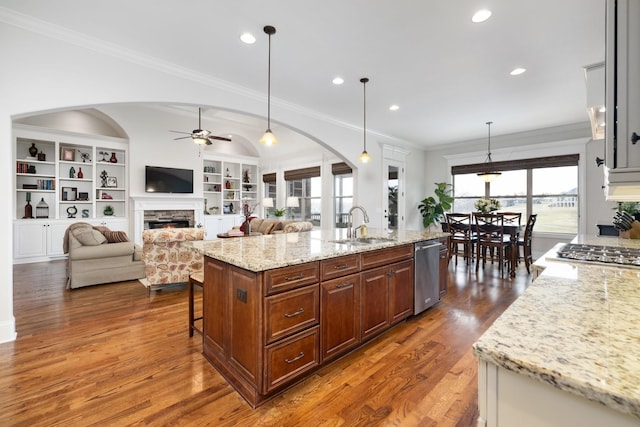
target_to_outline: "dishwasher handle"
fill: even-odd
[[[429,244],[416,244],[414,248],[415,253],[416,252],[429,249],[440,246],[440,244],[438,241],[437,243]]]

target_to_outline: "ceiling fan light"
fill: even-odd
[[[204,145],[208,144],[209,141],[208,138],[206,138],[198,136],[193,136],[195,137],[192,137],[193,142],[199,145]]]
[[[359,161],[362,163],[368,163],[371,159],[370,155],[368,154],[366,150],[364,150],[359,157]]]
[[[270,129],[267,129],[263,135],[259,142],[263,145],[270,146],[278,144],[278,142],[275,136]]]

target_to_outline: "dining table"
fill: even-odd
[[[509,277],[513,278],[516,274],[516,266],[517,264],[519,251],[518,246],[518,241],[520,233],[524,231],[525,227],[524,225],[514,224],[509,224],[507,225],[502,225],[503,229],[503,233],[510,236],[510,242],[512,250],[509,251],[510,255],[509,272]],[[441,224],[443,232],[448,232],[448,224],[446,221],[442,221]],[[476,224],[472,222],[471,228],[475,233]],[[473,215],[470,216],[473,218]]]

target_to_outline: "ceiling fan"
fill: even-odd
[[[196,144],[205,145],[210,145],[214,142],[211,140],[231,141],[231,139],[226,137],[212,135],[209,130],[203,130],[201,124],[201,109],[199,106],[198,111],[198,128],[193,130],[192,132],[187,132],[177,131],[171,130],[170,132],[180,133],[188,135],[183,137],[175,138],[173,139],[176,140],[191,138]]]

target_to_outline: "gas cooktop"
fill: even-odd
[[[640,267],[640,249],[617,247],[569,243],[561,246],[557,251],[557,260],[575,261],[601,263]]]

